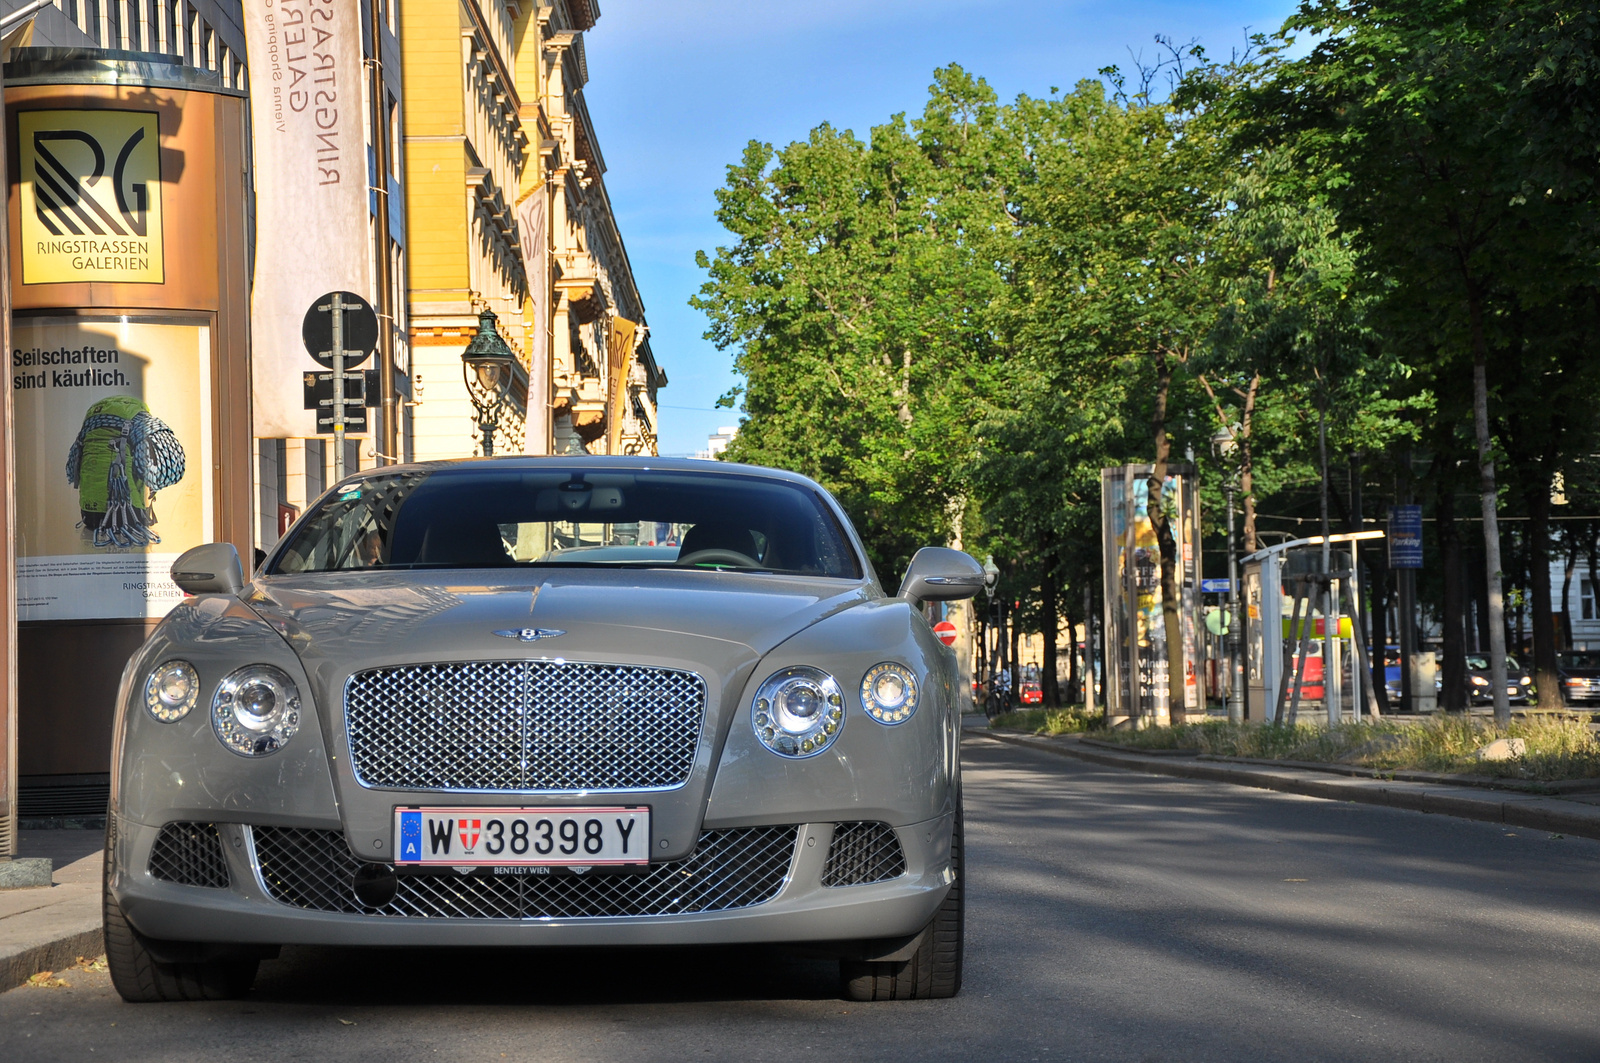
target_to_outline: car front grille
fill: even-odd
[[[152,847],[148,865],[149,872],[154,878],[178,884],[223,889],[229,887],[230,879],[217,827],[211,823],[173,822],[163,827]]]
[[[906,872],[905,854],[898,838],[891,826],[881,822],[849,822],[835,824],[833,839],[821,880],[823,887],[840,887],[884,881],[898,877]]]
[[[362,903],[352,891],[353,875],[364,863],[355,858],[340,831],[259,826],[251,828],[260,876],[268,894],[281,903],[304,909],[385,917],[538,919],[680,915],[741,909],[770,901],[782,888],[793,857],[798,831],[797,825],[704,831],[693,853],[683,860],[652,864],[646,872],[576,875],[471,876],[451,874],[401,874],[395,899],[377,908]]]
[[[372,669],[352,676],[346,686],[345,715],[353,768],[362,786],[435,791],[549,791],[663,789],[682,785],[690,774],[706,707],[706,685],[699,675],[674,669],[546,661],[483,661]]]

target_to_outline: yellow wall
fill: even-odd
[[[465,291],[468,286],[468,243],[465,205],[464,98],[461,29],[463,19],[458,0],[411,0],[400,7],[402,26],[401,39],[404,65],[405,159],[407,182],[407,230],[409,241],[409,285],[412,289]]]

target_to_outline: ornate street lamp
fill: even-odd
[[[478,332],[462,353],[464,381],[477,415],[484,456],[493,456],[493,439],[514,377],[515,355],[496,330],[496,317],[492,311],[485,310],[480,313]]]

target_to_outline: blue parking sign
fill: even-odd
[[[1391,568],[1402,569],[1421,569],[1423,565],[1422,511],[1421,505],[1399,505],[1389,507],[1388,550],[1388,563]]]

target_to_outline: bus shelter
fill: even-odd
[[[1359,719],[1364,708],[1374,717],[1379,715],[1366,649],[1364,620],[1351,552],[1332,547],[1384,536],[1379,530],[1285,541],[1242,558],[1241,595],[1245,647],[1245,719],[1260,722],[1296,722],[1302,712],[1318,712],[1334,724],[1348,713]]]

